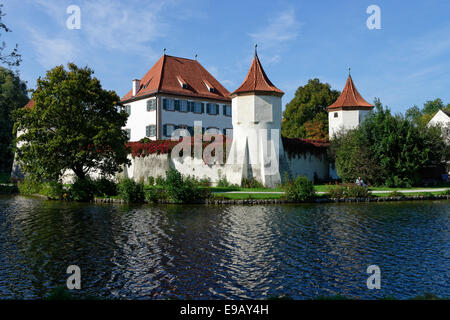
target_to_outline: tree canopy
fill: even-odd
[[[328,115],[326,108],[338,99],[340,92],[336,90],[332,90],[329,84],[320,82],[318,78],[309,80],[305,86],[301,86],[297,89],[294,97],[287,105],[283,114],[282,129],[282,136],[290,138],[328,139]]]
[[[438,99],[426,101],[421,110],[418,106],[414,106],[408,109],[405,113],[405,117],[410,120],[417,125],[421,127],[425,127],[434,115],[441,109],[450,112],[450,104],[445,105],[443,101],[439,97]]]
[[[330,155],[334,158],[338,175],[345,181],[354,181],[360,175],[365,181],[375,185],[383,185],[399,187],[408,187],[419,183],[422,177],[421,172],[426,168],[439,166],[448,156],[449,148],[445,143],[439,127],[419,127],[406,117],[402,115],[392,115],[388,107],[384,108],[380,101],[375,99],[375,109],[365,119],[358,128],[338,133],[336,137],[331,141]]]
[[[13,159],[13,127],[12,112],[17,109],[22,107],[27,103],[28,99],[26,85],[18,76],[18,75],[10,70],[0,67],[0,172],[11,172],[11,170]]]
[[[21,133],[17,139],[18,143],[17,156],[26,174],[35,179],[45,179],[58,180],[67,169],[71,169],[79,179],[84,179],[92,170],[97,170],[106,175],[115,173],[120,170],[121,165],[128,163],[127,157],[128,151],[125,145],[127,141],[127,133],[121,128],[126,125],[127,115],[124,111],[118,111],[121,106],[120,99],[114,91],[108,91],[103,89],[98,79],[92,76],[94,72],[87,67],[80,68],[70,62],[67,70],[62,66],[58,66],[47,72],[46,77],[38,79],[36,88],[32,93],[32,98],[36,104],[30,109],[21,108],[15,114],[16,124],[15,129]]]

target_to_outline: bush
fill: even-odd
[[[203,178],[201,179],[200,179],[198,183],[199,183],[200,186],[209,187],[211,186],[211,179],[209,178]]]
[[[167,197],[163,189],[157,188],[153,186],[152,187],[148,187],[144,189],[144,193],[145,199],[146,200],[149,202],[157,203],[160,201],[158,200],[163,200],[167,198]]]
[[[370,194],[368,190],[368,188],[362,186],[354,185],[348,185],[346,188],[348,198],[366,198],[370,196]]]
[[[24,180],[18,183],[18,187],[20,194],[27,195],[37,194],[39,193],[42,186],[41,183],[36,181],[36,180],[29,178],[25,178]]]
[[[41,187],[39,191],[40,194],[46,196],[51,199],[55,200],[59,200],[63,198],[63,196],[65,193],[64,187],[63,187],[62,183],[56,182],[46,182],[41,185]]]
[[[158,176],[155,181],[155,184],[158,186],[164,186],[165,184],[165,179],[163,177],[159,176]]]
[[[326,194],[331,198],[335,198],[336,199],[340,198],[344,198],[346,193],[345,187],[341,185],[338,185],[329,187]]]
[[[450,195],[450,189],[446,189],[446,190],[442,192],[442,195]]]
[[[314,188],[314,184],[307,178],[303,176],[299,176],[292,180],[288,181],[284,187],[287,199],[289,200],[303,202],[313,200],[316,196]]]
[[[139,203],[144,201],[145,197],[143,184],[136,183],[133,179],[126,178],[126,179],[121,180],[118,185],[118,193],[121,199],[133,203]]]
[[[388,196],[391,197],[395,197],[404,198],[406,197],[404,193],[403,195],[403,193],[396,190],[391,192],[390,192]]]
[[[185,178],[176,170],[171,168],[171,169],[167,171],[166,176],[165,187],[167,195],[170,199],[176,203],[192,203],[197,201],[202,200],[210,196],[209,189],[200,188],[198,184],[193,179],[189,178]]]
[[[95,180],[94,183],[95,190],[94,194],[97,196],[116,196],[117,194],[117,185],[115,182],[105,178],[100,178],[102,179]]]
[[[354,185],[346,184],[348,185],[342,185],[330,186],[327,191],[327,195],[331,198],[366,198],[370,197],[370,194],[368,188],[362,186]]]
[[[70,186],[68,192],[68,196],[71,200],[84,202],[85,201],[91,201],[94,197],[95,192],[96,190],[96,186],[94,182],[92,180],[88,179],[79,179],[77,178],[74,183]]]
[[[229,187],[231,186],[229,182],[227,180],[226,176],[222,177],[220,177],[217,183],[217,187]]]
[[[241,187],[246,188],[264,188],[264,186],[259,182],[253,178],[249,179],[247,178],[243,178],[241,183]]]
[[[151,186],[153,186],[155,184],[155,180],[153,176],[149,176],[147,180],[147,184]]]

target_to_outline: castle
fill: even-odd
[[[175,133],[179,136],[193,136],[197,121],[201,122],[201,133],[233,135],[226,162],[205,163],[202,156],[183,153],[184,157],[172,156],[167,153],[130,154],[131,165],[125,167],[118,177],[123,176],[139,181],[145,180],[151,177],[164,177],[169,168],[175,168],[184,175],[210,180],[213,185],[225,177],[230,183],[240,184],[243,179],[254,179],[266,187],[277,187],[286,175],[292,178],[299,175],[305,176],[312,180],[325,180],[338,178],[327,156],[328,141],[319,141],[303,139],[293,139],[281,137],[282,104],[283,92],[272,83],[263,69],[255,48],[255,54],[249,70],[242,84],[231,94],[196,60],[168,56],[164,54],[146,74],[142,79],[132,80],[132,89],[121,99],[129,116],[125,129],[128,133],[129,141],[137,141],[143,138],[159,141],[172,138]],[[359,125],[374,106],[361,97],[350,75],[338,100],[327,108],[329,116],[329,136],[333,137],[339,130],[351,129]],[[15,161],[11,176],[16,179],[24,178],[19,165]],[[66,182],[70,182],[74,176],[69,170],[62,179]],[[26,107],[32,107],[34,101],[30,101]]]

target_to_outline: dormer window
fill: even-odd
[[[209,92],[215,92],[215,89],[207,80],[203,80],[203,81]]]
[[[180,85],[183,89],[188,89],[189,87],[187,83],[181,76],[177,76],[177,79]]]

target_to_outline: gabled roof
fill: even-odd
[[[366,101],[359,93],[356,88],[354,84],[351,76],[349,75],[344,88],[341,94],[338,98],[332,105],[328,106],[327,110],[329,111],[333,109],[367,109],[371,110],[374,106]]]
[[[204,68],[198,61],[189,59],[170,56],[164,54],[143,77],[140,81],[140,87],[135,97],[133,97],[131,89],[122,99],[122,102],[142,98],[149,95],[157,93],[162,93],[178,95],[183,95],[195,98],[202,98],[220,100],[230,102],[229,91]],[[211,93],[205,85],[205,81],[209,83],[216,89]],[[184,82],[188,85],[184,87],[179,82]]]
[[[253,93],[272,94],[281,96],[285,93],[273,85],[273,84],[269,79],[266,74],[255,51],[255,55],[253,61],[246,77],[243,83],[231,94],[232,96],[240,94],[249,93]]]

